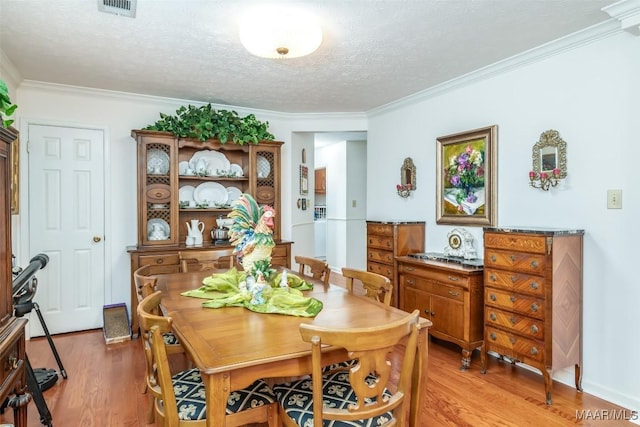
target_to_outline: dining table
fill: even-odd
[[[230,392],[246,387],[258,379],[279,379],[303,376],[312,373],[311,344],[302,340],[299,330],[300,323],[308,323],[325,327],[344,328],[363,328],[377,326],[395,321],[406,316],[406,312],[348,292],[344,287],[332,284],[325,286],[321,281],[305,276],[299,276],[313,285],[313,289],[305,291],[304,295],[322,301],[323,308],[315,317],[302,317],[279,314],[266,314],[252,311],[243,307],[203,308],[204,299],[181,295],[186,291],[197,289],[201,286],[204,279],[212,275],[210,271],[201,271],[164,274],[157,274],[157,289],[163,292],[161,306],[164,313],[172,318],[174,332],[178,337],[194,366],[199,369],[205,386],[207,411],[206,423],[208,427],[225,427],[225,409]],[[426,393],[428,352],[428,328],[432,325],[428,319],[420,318],[419,342],[413,373],[409,425],[417,427],[421,402]],[[329,347],[323,353],[323,364],[330,364],[349,359],[345,349]],[[291,274],[299,274],[290,270],[278,268]]]

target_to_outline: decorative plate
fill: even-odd
[[[188,161],[180,161],[178,165],[179,175],[193,175],[193,173],[190,167],[190,165]]]
[[[244,176],[244,172],[242,166],[241,166],[238,164],[231,164],[230,167],[230,172],[235,173],[235,176],[240,177]]]
[[[206,176],[218,176],[217,171],[219,170],[227,173],[230,169],[230,162],[223,153],[212,150],[203,150],[194,153],[194,154],[189,162],[192,170],[198,172],[198,166],[200,161],[203,160],[206,165]]]
[[[169,170],[170,161],[169,160],[169,155],[161,149],[151,149],[147,151],[147,174],[167,174]]]
[[[257,172],[258,178],[266,178],[269,176],[271,169],[269,161],[264,157],[262,156],[257,156]]]
[[[229,204],[233,204],[233,202],[239,199],[242,193],[242,192],[239,188],[231,186],[232,187],[227,187],[228,196],[228,202]]]
[[[209,206],[226,204],[229,196],[226,188],[219,183],[211,182],[207,182],[199,185],[195,188],[193,195],[195,202],[199,205],[208,204]]]
[[[196,188],[190,185],[187,185],[182,187],[179,190],[179,201],[182,202],[187,202],[194,201],[194,197],[193,194],[195,189]]]
[[[166,240],[170,238],[170,227],[168,223],[164,220],[160,218],[155,218],[148,220],[147,226],[148,240]],[[160,229],[163,233],[156,235],[153,233],[155,229]]]

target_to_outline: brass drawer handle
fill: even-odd
[[[532,288],[530,289],[537,290],[539,288],[539,284],[538,286],[537,282],[531,282],[530,287]]]
[[[389,241],[385,242],[387,243],[387,247],[391,247],[391,242]]]
[[[460,292],[459,291],[455,291],[449,290],[448,293],[450,296],[454,296],[456,297],[460,295]]]
[[[510,281],[513,283],[517,282],[516,281],[516,277],[514,276],[510,276]]]
[[[510,297],[510,301],[514,303],[516,300],[517,299],[516,296],[512,295]]]
[[[510,316],[510,320],[511,324],[516,325],[514,324],[518,321],[517,320],[516,318],[512,316],[511,318]]]
[[[406,271],[414,271],[414,268],[412,267],[408,267],[407,266]]]
[[[514,337],[510,337],[509,340],[511,344],[515,344],[516,340]]]
[[[448,276],[448,280],[451,281],[458,281],[461,279],[458,277],[452,276]]]
[[[392,259],[393,259],[391,255],[387,255],[387,259],[388,261],[392,261]]]
[[[387,275],[391,275],[392,273],[392,271],[388,269],[387,270]]]
[[[490,257],[490,259],[492,262],[496,262],[496,256],[492,254]]]
[[[492,333],[489,334],[489,337],[490,339],[495,341],[497,338],[496,334],[492,332]]]
[[[531,354],[533,355],[537,355],[538,353],[538,349],[536,347],[532,347],[530,351]]]
[[[495,314],[496,313],[490,313],[490,316],[489,316],[492,321],[496,321],[497,317]]]
[[[536,325],[532,325],[530,329],[533,334],[537,334],[539,330],[537,326]]]
[[[513,262],[517,261],[516,260],[516,256],[514,255],[510,255],[510,260]]]
[[[538,266],[538,262],[535,260],[534,259],[531,263],[531,267],[533,268],[537,268]]]
[[[425,309],[424,312],[426,315],[431,317],[435,316],[435,313],[433,311],[429,311],[429,309]]]
[[[165,259],[159,258],[161,259],[156,259],[156,263],[159,264],[163,264],[164,260]]]
[[[497,297],[496,298],[495,294],[490,294],[489,299],[490,297],[491,301],[496,301]]]
[[[537,312],[539,307],[538,306],[536,303],[532,303],[534,304],[531,304],[531,309],[533,312]]]
[[[407,279],[407,283],[411,285],[415,285],[415,281],[411,279]]]
[[[489,277],[491,281],[495,282],[497,279],[497,277],[493,274],[492,273]]]

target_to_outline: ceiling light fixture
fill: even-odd
[[[251,54],[265,58],[296,58],[311,54],[322,44],[322,30],[317,19],[309,13],[301,10],[270,7],[263,7],[254,10],[247,14],[240,25],[240,38],[243,45]]]

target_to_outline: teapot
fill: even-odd
[[[208,174],[208,162],[205,158],[201,158],[196,161],[194,167],[196,175],[205,176]]]
[[[205,224],[197,219],[193,219],[189,221],[191,222],[186,222],[188,232],[188,236],[193,236],[195,241],[194,244],[199,245],[203,244],[203,233]]]

